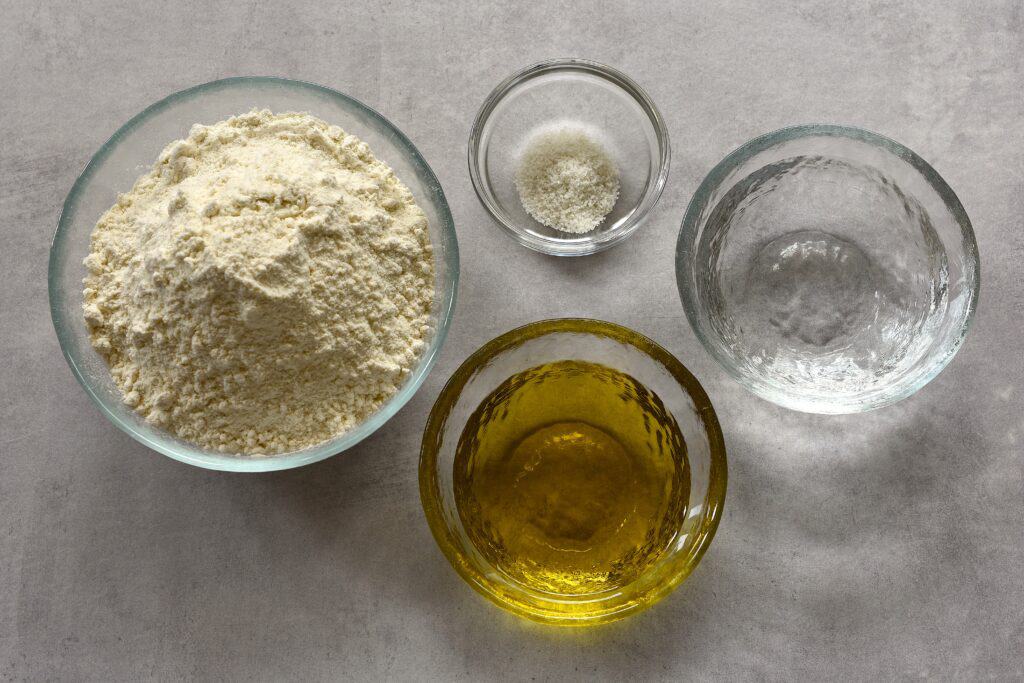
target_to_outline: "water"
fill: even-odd
[[[751,381],[806,396],[809,402],[831,402],[879,391],[905,374],[929,352],[938,323],[945,312],[948,280],[946,254],[925,210],[889,177],[873,168],[823,156],[799,156],[768,165],[737,183],[715,206],[701,239],[698,279],[702,286],[710,324],[722,337],[724,350]]]

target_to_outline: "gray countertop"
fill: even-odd
[[[0,679],[325,679],[342,677],[412,679],[769,678],[1023,678],[1024,674],[1024,359],[1020,339],[1024,294],[1024,3],[805,2],[765,11],[761,2],[679,3],[300,3],[70,3],[0,2],[0,353]],[[279,75],[340,88],[377,109],[406,132],[438,174],[452,206],[463,257],[456,317],[439,362],[420,391],[392,421],[355,449],[311,467],[267,475],[235,475],[192,468],[147,450],[108,423],[75,382],[61,355],[46,306],[47,251],[65,194],[94,151],[129,117],[172,91],[229,75]],[[634,327],[675,353],[703,383],[718,410],[729,452],[729,489],[719,533],[696,573],[665,601],[635,618],[597,629],[561,630],[520,621],[485,602],[457,577],[432,541],[417,496],[417,456],[424,420],[445,379],[478,345],[518,324],[567,315],[597,317]],[[983,288],[974,327],[954,362],[924,390],[895,406],[862,415],[829,418],[786,411],[754,397],[729,379],[698,344],[685,319],[674,285],[673,247],[685,205],[705,173],[731,149],[762,132],[805,121],[862,126],[902,141],[934,165],[959,195],[974,223],[981,252]],[[673,141],[672,171],[663,198],[639,233],[607,253],[571,261],[533,254],[504,236],[477,202],[466,171],[466,140],[475,110],[498,80],[531,61],[577,55],[617,66],[643,84],[665,116]]]

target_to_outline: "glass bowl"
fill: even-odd
[[[458,248],[451,214],[438,180],[412,143],[383,116],[356,100],[328,88],[293,80],[249,77],[219,80],[178,92],[150,106],[125,124],[99,149],[75,183],[64,204],[50,252],[48,280],[51,314],[63,353],[80,384],[111,422],[141,443],[176,460],[211,469],[235,471],[265,471],[286,469],[318,461],[351,447],[376,430],[402,407],[420,386],[433,365],[444,340],[452,315],[459,270]],[[149,170],[166,143],[186,137],[193,123],[211,124],[255,108],[308,112],[358,136],[370,146],[376,156],[391,166],[415,197],[428,218],[436,265],[433,338],[404,386],[371,417],[343,436],[304,450],[272,456],[235,456],[204,450],[150,424],[125,405],[103,359],[92,348],[82,312],[82,281],[86,271],[82,263],[89,250],[91,233],[99,217],[115,203],[118,193],[129,190],[138,176]]]
[[[498,85],[483,104],[471,128],[468,157],[470,174],[477,196],[496,221],[518,243],[544,253],[562,256],[586,255],[609,248],[631,235],[658,201],[669,172],[670,148],[668,133],[659,111],[645,92],[627,76],[607,66],[581,59],[561,59],[537,63],[513,74]],[[585,131],[602,144],[620,171],[620,195],[613,209],[600,225],[589,233],[575,234],[559,231],[537,222],[522,208],[514,179],[524,144],[537,132],[559,128],[563,123]]]
[[[432,409],[424,434],[419,467],[421,500],[432,532],[441,550],[459,574],[477,591],[504,609],[536,621],[562,625],[588,625],[617,620],[652,605],[681,583],[697,565],[711,541],[722,514],[726,485],[726,455],[719,423],[707,395],[692,374],[672,355],[649,339],[629,329],[606,322],[583,319],[560,319],[537,322],[508,332],[485,344],[462,364],[449,381]],[[563,595],[535,590],[512,579],[490,563],[476,548],[462,523],[454,496],[454,467],[457,445],[468,418],[487,396],[513,374],[547,363],[564,360],[590,361],[623,372],[654,392],[677,422],[686,444],[690,485],[687,509],[679,520],[674,539],[651,566],[625,587],[582,595]]]
[[[721,161],[700,185],[684,216],[676,251],[677,284],[686,314],[700,341],[733,377],[757,395],[786,407],[813,413],[853,413],[891,404],[917,391],[939,373],[960,347],[975,309],[979,286],[979,257],[970,222],[956,195],[931,166],[904,145],[865,130],[831,125],[809,125],[783,129],[751,140]]]

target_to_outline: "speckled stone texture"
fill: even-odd
[[[553,679],[972,679],[1024,677],[1024,360],[1020,340],[1024,293],[1024,4],[892,2],[718,3],[312,3],[100,2],[59,4],[0,0],[0,388],[0,679]],[[378,434],[341,456],[300,470],[258,476],[213,473],[179,464],[142,447],[108,423],[76,384],[59,351],[47,309],[45,260],[62,201],[91,154],[129,117],[172,91],[217,78],[252,74],[288,76],[333,86],[377,108],[410,135],[443,182],[457,223],[463,260],[458,312],[439,363],[417,396]],[[729,450],[730,479],[724,519],[705,561],[679,590],[647,614],[594,630],[555,630],[507,617],[464,585],[437,550],[420,511],[416,473],[420,430],[445,379],[470,352],[498,333],[532,320],[565,315],[593,316],[635,327],[675,352],[703,382],[718,410]],[[982,292],[973,330],[953,364],[919,394],[890,408],[858,416],[826,417],[789,412],[755,398],[726,377],[694,339],[675,292],[672,250],[685,205],[705,173],[730,150],[759,133],[802,121],[854,124],[894,137],[928,159],[958,193],[975,225],[982,258]],[[511,242],[493,225],[472,191],[465,164],[466,138],[476,109],[497,81],[529,62],[555,56],[583,56],[616,66],[640,81],[664,113],[674,144],[672,172],[662,201],[636,236],[607,253],[575,260],[540,256]]]

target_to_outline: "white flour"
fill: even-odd
[[[150,421],[199,446],[234,453],[280,453],[311,446],[352,429],[395,393],[415,364],[429,336],[434,267],[426,218],[403,183],[359,139],[310,115],[255,111],[209,126],[195,125],[187,138],[168,145],[152,169],[100,219],[93,234],[84,287],[84,310],[94,346],[105,358],[126,402]]]

